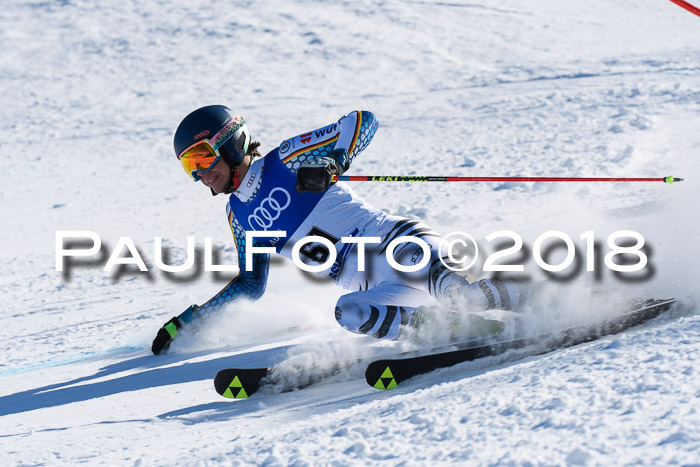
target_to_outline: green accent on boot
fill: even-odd
[[[467,316],[471,333],[475,334],[482,337],[486,337],[498,334],[503,330],[505,323],[502,321],[494,319],[488,319],[475,314],[471,314]]]
[[[461,339],[479,337],[487,337],[499,334],[504,329],[505,323],[501,320],[485,318],[477,314],[471,314],[461,317],[456,314],[452,317],[452,325],[450,329],[450,334],[452,339]]]
[[[415,331],[418,331],[424,322],[426,318],[422,308],[419,308],[414,312],[415,316],[413,320],[413,326],[412,326]]]
[[[175,323],[171,321],[164,326],[164,328],[168,333],[170,335],[171,339],[174,339],[178,332],[178,331],[177,327]]]

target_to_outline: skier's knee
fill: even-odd
[[[400,326],[408,324],[409,311],[405,307],[390,305],[376,305],[358,300],[354,296],[347,300],[342,297],[337,304],[335,313],[336,319],[341,326],[350,331],[361,334],[367,334],[380,339],[394,339],[399,336]]]
[[[344,300],[342,296],[338,301],[335,310],[335,316],[336,320],[343,328],[356,333],[364,333],[360,330],[363,323],[366,322],[365,313],[362,306],[356,302],[348,300]]]

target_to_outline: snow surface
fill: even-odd
[[[498,229],[516,230],[529,245],[545,230],[564,230],[582,247],[579,234],[592,230],[603,249],[609,233],[627,228],[641,232],[649,244],[651,277],[626,282],[600,267],[601,274],[580,272],[559,285],[546,319],[587,315],[591,309],[581,297],[594,288],[600,296],[700,298],[700,240],[697,217],[700,130],[700,19],[665,0],[567,2],[550,0],[386,1],[147,2],[29,1],[5,0],[0,15],[0,109],[2,240],[0,359],[0,454],[4,465],[334,464],[699,465],[700,459],[700,319],[692,309],[613,337],[536,357],[488,359],[421,376],[392,391],[380,392],[365,385],[359,367],[326,383],[295,392],[228,402],[214,392],[211,379],[219,368],[290,361],[301,367],[368,354],[395,352],[407,344],[376,345],[338,329],[331,312],[342,290],[306,276],[286,261],[274,261],[267,293],[257,304],[236,304],[200,334],[182,338],[167,356],[153,357],[148,348],[159,326],[191,304],[204,302],[229,281],[222,273],[165,274],[153,268],[153,237],[163,237],[174,262],[185,260],[186,237],[193,235],[200,250],[209,235],[230,263],[235,254],[224,214],[225,200],[186,180],[171,151],[171,135],[182,117],[198,106],[220,102],[238,109],[267,151],[288,137],[331,123],[353,109],[373,110],[382,124],[374,142],[353,165],[353,174],[604,176],[684,177],[687,182],[671,186],[663,184],[356,184],[356,190],[372,204],[395,214],[419,217],[442,233],[463,229],[480,239]],[[61,273],[55,269],[55,231],[92,230],[102,237],[104,256]],[[121,236],[130,236],[151,268],[148,275],[131,268],[110,274],[101,269]],[[528,272],[541,277],[530,258]]]

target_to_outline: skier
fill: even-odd
[[[287,236],[256,236],[253,245],[257,247],[273,247],[277,253],[292,259],[294,245],[305,236],[322,236],[336,247],[336,258],[332,265],[318,273],[333,279],[341,288],[353,291],[340,297],[335,308],[335,317],[339,324],[348,330],[382,339],[396,339],[406,326],[418,327],[428,314],[426,306],[436,302],[446,309],[512,309],[522,305],[527,297],[526,288],[513,282],[493,278],[471,283],[445,266],[438,256],[439,235],[421,222],[388,214],[367,204],[344,182],[334,183],[333,176],[345,173],[371,141],[378,127],[377,118],[369,111],[354,111],[341,118],[338,122],[284,141],[263,158],[259,151],[260,143],[252,140],[244,118],[234,115],[226,106],[214,105],[198,109],[186,116],[177,129],[174,138],[175,153],[188,176],[195,181],[200,181],[215,195],[222,193],[230,194],[227,213],[237,250],[240,273],[217,294],[201,306],[194,305],[170,320],[160,329],[151,347],[156,355],[166,350],[179,331],[215,313],[232,301],[242,298],[258,300],[265,291],[269,267],[269,253],[252,254],[252,265],[247,255],[246,232],[285,231]],[[430,253],[428,265],[415,272],[400,272],[389,263],[386,252],[393,240],[406,236],[420,238],[428,244]],[[393,256],[398,264],[406,267],[420,265],[426,253],[417,243],[405,241],[394,248]],[[305,244],[297,253],[307,266],[325,264],[332,252],[320,241]],[[357,239],[373,237],[376,242],[363,245],[346,240],[348,236]]]

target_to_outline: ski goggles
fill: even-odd
[[[218,162],[221,157],[220,148],[230,139],[231,139],[238,129],[245,125],[245,122],[241,116],[237,116],[227,124],[211,138],[200,140],[191,145],[181,152],[178,158],[185,172],[195,181],[200,181],[200,175],[209,171]]]

